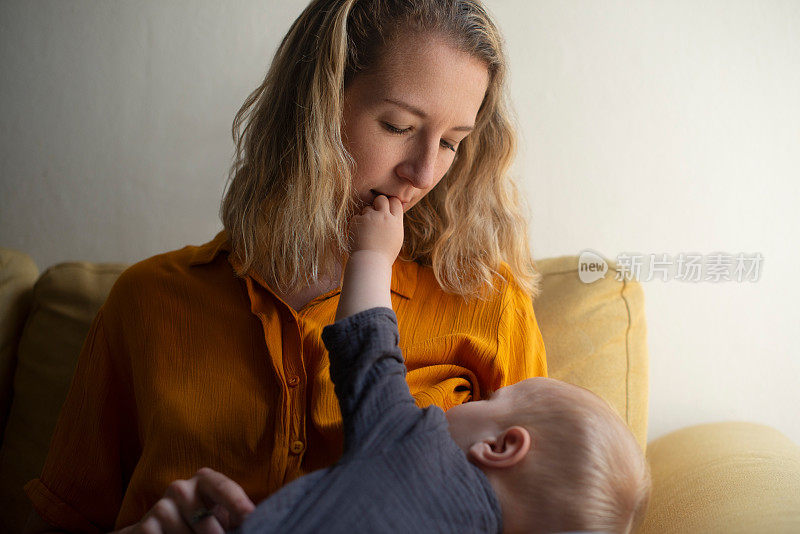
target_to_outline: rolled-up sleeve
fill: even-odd
[[[122,472],[124,440],[128,440],[123,431],[125,424],[133,424],[133,418],[126,414],[121,396],[123,386],[105,335],[102,309],[95,318],[83,346],[67,396],[59,416],[45,463],[40,477],[28,482],[24,488],[36,511],[42,518],[53,525],[71,532],[107,532],[113,529],[125,490],[125,483]]]

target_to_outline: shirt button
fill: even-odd
[[[290,451],[295,454],[299,454],[304,451],[305,446],[303,442],[298,440],[291,442],[290,449]]]
[[[298,376],[293,376],[288,379],[288,385],[292,387],[296,387],[299,384],[300,380]]]

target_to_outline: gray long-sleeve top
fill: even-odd
[[[316,471],[292,482],[259,504],[239,529],[242,534],[282,532],[292,533],[319,532],[332,533],[375,532],[441,533],[496,532],[501,531],[501,509],[495,493],[483,472],[468,461],[464,453],[451,438],[443,411],[435,405],[421,410],[416,406],[405,379],[406,370],[400,349],[396,315],[390,308],[372,308],[338,321],[322,330],[322,338],[330,356],[330,371],[342,412],[344,436],[344,454],[334,466]]]

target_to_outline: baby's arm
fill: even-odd
[[[350,233],[353,244],[344,275],[343,285],[335,320],[341,319],[370,308],[379,307],[392,308],[390,290],[392,266],[402,246],[403,240],[403,214],[402,203],[395,197],[377,196],[372,205],[366,207],[350,221]]]
[[[414,402],[405,379],[405,367],[399,346],[399,335],[396,316],[392,310],[390,297],[391,267],[402,245],[403,234],[402,219],[402,204],[395,198],[380,196],[351,221],[352,252],[345,270],[344,281],[335,322],[322,330],[322,339],[329,353],[331,376],[342,414],[344,437],[344,455],[359,454],[367,448],[372,454],[395,442],[409,424],[413,424],[419,411]]]

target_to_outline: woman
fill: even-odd
[[[297,19],[279,47],[265,81],[246,101],[233,123],[238,155],[221,209],[225,231],[202,247],[188,247],[142,261],[121,274],[90,330],[41,476],[25,486],[38,514],[28,530],[41,531],[54,526],[73,531],[99,531],[125,527],[124,532],[218,532],[237,525],[256,503],[296,477],[334,462],[341,452],[341,421],[319,333],[334,318],[347,242],[348,218],[381,194],[398,198],[405,210],[405,244],[393,268],[392,303],[398,317],[411,390],[420,405],[436,404],[446,409],[525,378],[546,375],[544,347],[530,304],[537,282],[514,187],[506,175],[514,153],[514,135],[504,103],[505,61],[498,32],[477,0],[314,0]]]

